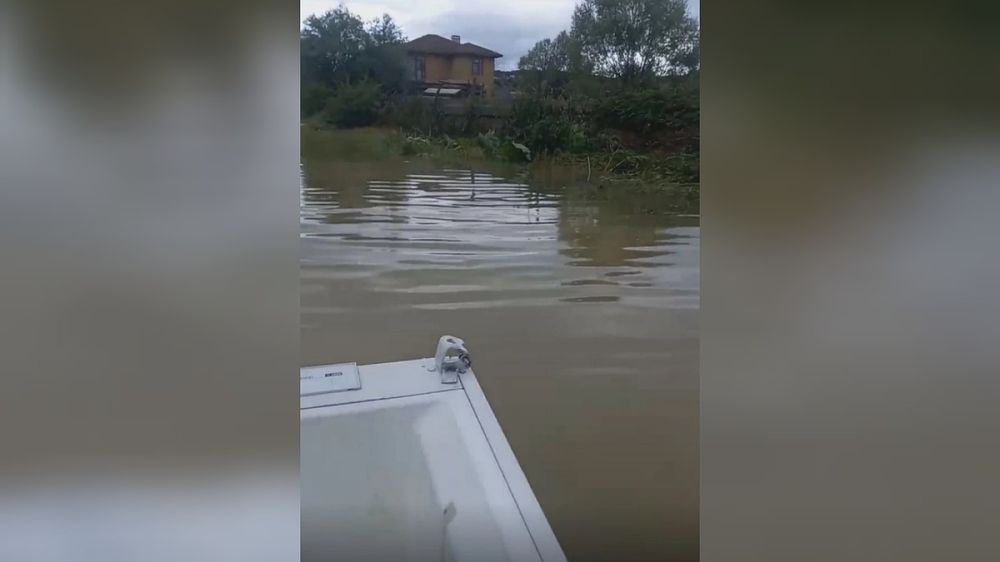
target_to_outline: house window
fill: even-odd
[[[425,58],[421,56],[414,57],[414,77],[416,81],[422,82],[426,80],[426,65]]]
[[[482,59],[476,58],[472,62],[472,74],[478,76],[482,76]]]

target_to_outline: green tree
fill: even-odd
[[[583,54],[599,73],[626,81],[631,81],[671,74],[684,74],[697,68],[699,33],[697,21],[688,15],[685,0],[583,0],[574,11],[571,35],[580,42]]]
[[[547,38],[536,43],[519,61],[518,69],[522,70],[543,71],[568,71],[568,54],[563,47],[565,43],[560,43],[560,37],[567,35],[563,31],[555,41]]]
[[[328,100],[323,112],[323,117],[325,121],[338,127],[345,128],[362,127],[374,124],[378,117],[383,100],[381,84],[370,80],[366,79],[353,83],[345,83],[340,85],[335,92]]]
[[[389,93],[402,89],[406,76],[405,58],[400,45],[406,40],[401,29],[390,16],[385,15],[366,24],[342,5],[324,14],[311,16],[305,20],[300,36],[301,75],[303,82],[303,93],[308,89],[312,93],[320,92],[316,85],[336,90],[341,84],[372,80]]]
[[[408,76],[405,54],[401,45],[407,40],[402,30],[388,14],[383,14],[381,18],[377,18],[368,23],[367,32],[371,43],[358,57],[356,74],[372,80],[382,85],[383,89],[389,92],[396,92],[402,90]]]
[[[585,59],[583,58],[582,47],[579,41],[564,30],[554,39],[545,39],[535,44],[530,51],[519,60],[519,70],[531,70],[547,72],[568,72],[573,73],[590,70]]]
[[[581,76],[592,72],[582,54],[580,42],[563,30],[555,39],[545,39],[535,44],[529,52],[520,59],[518,69],[526,72],[521,81],[523,87],[540,91],[551,91],[558,92],[564,90],[574,76]]]
[[[321,15],[313,15],[306,19],[300,34],[301,79],[332,86],[339,82],[351,79],[357,57],[370,45],[371,39],[362,21],[342,5]]]
[[[383,14],[380,18],[376,18],[368,24],[367,31],[373,43],[377,46],[394,45],[398,45],[406,42],[406,38],[401,29],[388,14]]]

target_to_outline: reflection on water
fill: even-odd
[[[697,391],[698,387],[699,231],[697,216],[672,214],[673,202],[661,194],[624,195],[619,187],[577,186],[557,173],[525,176],[519,172],[437,168],[425,164],[340,162],[311,154],[303,162],[301,217],[301,319],[303,364],[355,361],[369,363],[431,356],[438,336],[448,332],[466,338],[475,359],[476,371],[518,457],[570,560],[694,560],[697,556]]]

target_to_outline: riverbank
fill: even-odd
[[[600,154],[584,154],[535,155],[526,147],[489,133],[470,137],[452,137],[447,134],[431,137],[386,127],[371,127],[351,129],[332,128],[316,122],[305,121],[301,126],[303,157],[335,157],[349,161],[363,161],[406,160],[444,166],[488,169],[505,175],[531,177],[542,175],[584,192],[592,191],[594,196],[661,193],[677,201],[673,206],[677,211],[697,213],[699,198],[698,183],[672,181],[664,160],[623,150]]]

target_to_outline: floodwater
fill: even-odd
[[[372,363],[432,356],[439,335],[450,333],[465,339],[473,357],[476,373],[569,560],[696,560],[698,555],[698,449],[699,219],[673,197],[587,183],[585,179],[554,169],[499,169],[481,165],[441,166],[422,161],[348,162],[303,138],[301,201],[301,333],[303,365],[350,361]]]

